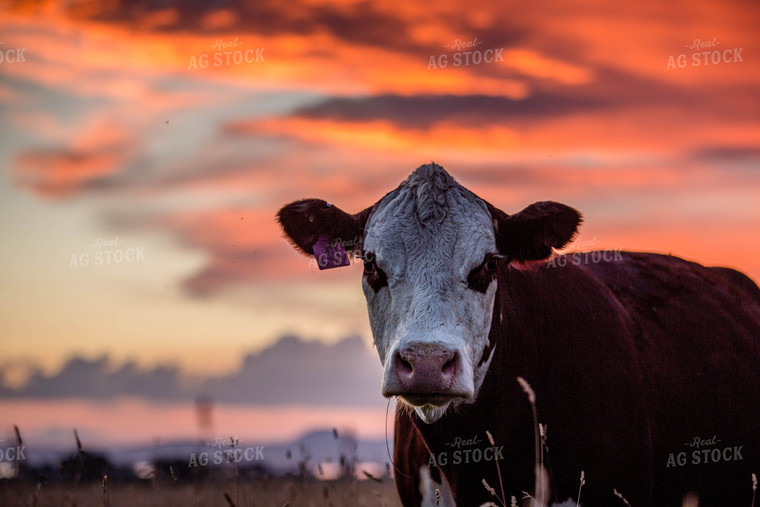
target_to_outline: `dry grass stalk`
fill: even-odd
[[[76,445],[78,453],[78,459],[77,461],[78,465],[76,473],[74,477],[74,484],[79,484],[81,479],[84,474],[84,465],[86,457],[86,454],[84,450],[76,428],[73,429],[74,433]]]
[[[239,443],[237,437],[230,436],[230,446],[232,450],[232,455],[234,459],[235,474],[236,482],[236,497],[238,503],[241,503],[240,478],[239,471],[239,465],[237,457],[235,454],[235,450]],[[228,455],[228,463],[230,458]]]
[[[502,477],[501,476],[499,461],[498,459],[493,459],[496,465],[498,478],[499,479],[501,498],[494,494],[494,496],[497,496],[502,504],[505,505],[506,497],[504,490]],[[495,445],[495,441],[490,431],[486,430],[486,435],[491,446],[495,457],[496,450]]]
[[[614,488],[613,487],[613,492],[615,495],[616,496],[621,499],[623,503],[629,507],[631,507],[631,505],[623,495]]]
[[[25,468],[20,460],[15,460],[16,478],[22,478],[25,472],[24,468]],[[22,447],[23,445],[23,440],[20,433],[18,426],[14,425],[13,427],[15,435],[16,441],[17,446]]]
[[[32,506],[35,507],[38,505],[39,497],[39,492],[40,494],[42,484],[41,483],[37,483],[34,493],[32,502]]]
[[[527,381],[523,378],[518,376],[517,381],[525,392],[531,405],[534,425],[534,434],[535,484],[535,493],[538,498],[534,500],[540,505],[545,505],[544,496],[545,485],[543,482],[543,468],[541,442],[541,429],[538,420],[536,404],[536,397],[535,392]]]
[[[498,499],[498,497],[494,488],[491,487],[486,480],[487,479],[482,479],[482,483],[487,491],[493,496],[497,496]]]
[[[80,454],[83,455],[84,453],[81,441],[78,435],[78,433],[76,429],[74,429],[74,433],[77,449]]]
[[[102,502],[104,507],[108,507],[110,504],[108,497],[108,475],[104,475],[102,481]]]
[[[367,471],[365,470],[361,472],[363,473],[363,475],[372,480],[376,482],[382,482],[382,479],[376,477]]]
[[[580,483],[577,497],[576,502],[576,504],[580,507],[581,503],[580,504],[581,493],[583,485],[585,485],[585,472],[581,471],[580,479]]]

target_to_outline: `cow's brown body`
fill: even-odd
[[[678,506],[689,491],[698,494],[703,506],[749,506],[752,500],[751,474],[760,472],[760,289],[742,273],[722,268],[707,268],[675,257],[640,253],[623,253],[623,261],[574,265],[568,256],[564,267],[542,264],[525,270],[502,264],[498,274],[499,290],[492,323],[492,338],[496,340],[495,355],[476,403],[461,406],[433,424],[425,424],[403,404],[396,413],[395,446],[396,483],[405,506],[420,506],[420,468],[431,464],[430,454],[448,453],[447,465],[431,466],[432,479],[440,483],[443,473],[459,506],[479,505],[495,500],[482,484],[483,478],[500,493],[496,464],[492,461],[452,464],[452,444],[456,438],[480,440],[472,447],[489,448],[484,431],[491,431],[497,446],[503,446],[504,460],[499,462],[508,505],[510,495],[521,500],[523,491],[533,492],[534,437],[531,407],[515,377],[525,377],[537,395],[538,420],[549,428],[545,464],[552,478],[552,498],[558,502],[577,497],[581,470],[587,479],[581,494],[582,505],[624,505],[612,494],[615,488],[634,506]],[[714,449],[722,453],[720,462],[703,463],[716,456]],[[680,465],[677,457],[685,451],[686,464]],[[696,447],[695,439],[711,442]],[[700,462],[695,464],[694,451],[699,452]]]

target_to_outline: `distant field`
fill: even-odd
[[[235,481],[221,481],[217,483],[195,484],[119,484],[109,485],[104,496],[102,484],[71,485],[61,484],[43,484],[38,491],[34,484],[24,483],[0,482],[0,506],[38,506],[42,507],[135,506],[145,507],[152,506],[241,506],[281,507],[285,505],[289,507],[347,506],[400,507],[393,480],[378,482],[368,480],[362,481],[309,482],[281,479],[274,479],[265,481],[241,482],[239,488]],[[229,495],[232,505],[225,498],[225,493]]]

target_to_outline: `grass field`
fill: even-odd
[[[134,506],[237,506],[284,507],[354,506],[395,507],[401,506],[393,481],[389,479],[379,482],[369,480],[359,481],[351,480],[326,482],[273,479],[251,482],[221,481],[214,483],[189,484],[159,483],[133,484],[110,484],[104,489],[101,483],[93,483],[80,485],[62,484],[45,484],[21,483],[0,481],[0,505],[5,506],[75,507]]]

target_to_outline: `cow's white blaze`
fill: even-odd
[[[376,291],[364,278],[363,284],[374,341],[384,366],[383,393],[387,395],[397,390],[398,380],[391,370],[392,358],[397,351],[410,347],[445,347],[459,354],[460,362],[450,388],[457,397],[414,407],[421,419],[429,423],[437,420],[454,404],[474,401],[490,364],[490,359],[478,365],[487,345],[497,284],[494,279],[483,294],[468,287],[468,274],[482,263],[487,253],[497,253],[492,218],[484,202],[459,184],[439,166],[431,164],[419,168],[400,186],[376,204],[365,227],[364,251],[374,256],[376,264],[386,275],[388,283]]]

